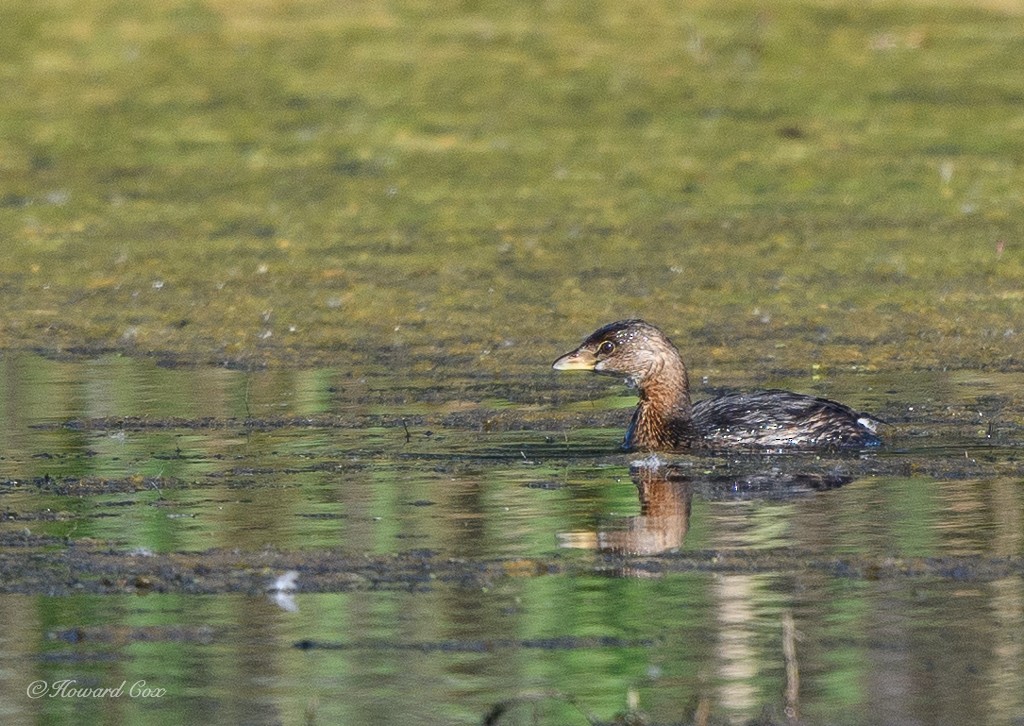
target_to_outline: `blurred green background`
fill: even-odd
[[[201,362],[322,363],[398,347],[434,360],[503,343],[523,345],[493,370],[543,364],[598,323],[638,314],[667,327],[697,360],[750,361],[771,355],[877,368],[1019,367],[1024,179],[1024,17],[1020,3],[670,2],[137,2],[8,3],[0,34],[4,107],[0,117],[0,347],[72,353],[113,349]]]

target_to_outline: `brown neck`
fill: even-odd
[[[640,398],[627,439],[627,445],[634,449],[649,450],[686,448],[693,439],[692,413],[687,372],[682,360],[676,355],[672,359],[660,361],[637,382]]]

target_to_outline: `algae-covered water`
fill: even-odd
[[[1024,15],[1016,2],[542,3],[116,2],[9,4],[0,27],[0,413],[0,655],[0,717],[6,723],[610,723],[1007,724],[1024,720],[1024,357],[1020,354],[1024,269]],[[665,328],[687,357],[696,394],[774,386],[836,398],[888,421],[881,450],[848,455],[638,457],[617,450],[634,398],[616,380],[551,372],[550,364],[600,323],[641,316]]]

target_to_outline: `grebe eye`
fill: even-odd
[[[608,355],[613,352],[615,348],[615,344],[611,341],[605,341],[598,347],[598,354],[604,355]]]

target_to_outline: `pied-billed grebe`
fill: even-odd
[[[592,333],[579,347],[557,359],[552,367],[559,370],[589,370],[604,374],[623,375],[638,388],[640,400],[627,431],[623,448],[644,451],[684,450],[694,448],[860,448],[880,445],[881,441],[875,433],[877,420],[831,400],[779,390],[732,394],[691,403],[687,370],[675,345],[657,328],[641,320],[626,320],[609,324]]]

